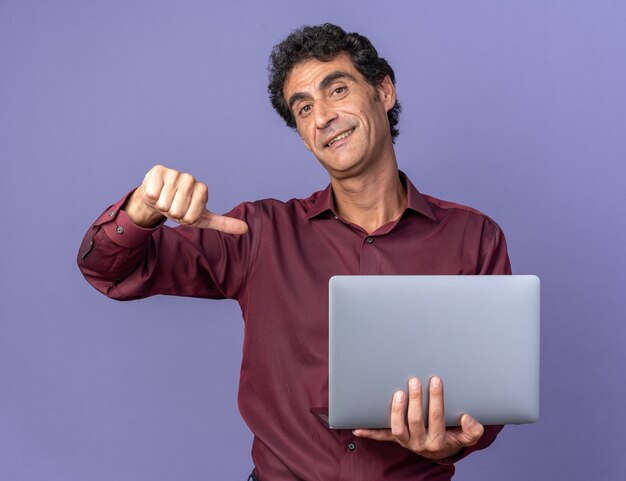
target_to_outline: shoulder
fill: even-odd
[[[466,205],[438,198],[430,195],[422,194],[422,195],[431,208],[440,223],[462,224],[466,227],[478,229],[488,237],[492,237],[501,230],[499,225],[489,216],[477,209]]]
[[[480,217],[487,217],[485,214],[478,210],[469,206],[441,199],[425,194],[421,194],[432,209],[443,216],[452,215],[470,215]]]

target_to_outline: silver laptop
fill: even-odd
[[[424,417],[427,421],[427,380],[436,375],[443,379],[446,425],[458,427],[462,413],[468,413],[484,425],[532,423],[539,419],[539,346],[540,282],[538,277],[530,275],[486,276],[336,276],[330,279],[329,318],[329,402],[327,415],[321,409],[313,410],[332,428],[389,428],[391,399],[396,390],[407,390],[407,380],[415,375],[423,382]]]

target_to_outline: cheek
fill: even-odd
[[[308,150],[312,150],[314,146],[315,145],[314,140],[310,133],[304,132],[306,131],[299,131],[299,134],[305,146]]]

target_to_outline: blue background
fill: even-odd
[[[397,146],[399,163],[422,192],[478,208],[496,220],[506,232],[514,273],[539,275],[542,280],[542,357],[541,420],[538,424],[507,427],[492,447],[459,463],[456,480],[619,480],[626,470],[624,433],[625,299],[626,238],[624,198],[626,135],[626,3],[604,0],[317,2],[277,1],[257,2],[73,1],[0,0],[0,220],[0,480],[168,480],[245,479],[250,470],[251,435],[239,417],[236,402],[243,324],[235,302],[160,297],[129,303],[109,301],[84,282],[74,262],[83,232],[101,211],[139,183],[155,162],[192,173],[210,186],[209,208],[222,213],[243,199],[304,197],[328,184],[324,170],[272,110],[266,95],[266,63],[270,48],[295,27],[330,21],[367,35],[396,70],[398,95],[404,107]]]

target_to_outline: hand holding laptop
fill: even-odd
[[[420,380],[416,378],[410,378],[408,385],[408,407],[405,393],[399,390],[394,393],[391,409],[391,429],[358,429],[353,431],[354,435],[361,437],[382,441],[393,441],[422,456],[431,459],[441,459],[454,455],[463,448],[478,443],[484,432],[484,427],[467,413],[461,417],[461,426],[447,429],[444,414],[444,401],[443,384],[440,378],[432,377],[429,384],[428,420],[424,423],[422,401],[422,388]]]

